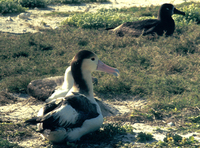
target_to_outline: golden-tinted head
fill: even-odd
[[[96,70],[105,72],[113,74],[117,76],[119,75],[119,71],[116,69],[109,66],[108,66],[102,62],[98,59],[97,55],[90,51],[84,50],[79,52],[78,52],[73,59],[71,63],[72,69],[72,74],[74,70],[75,72],[76,70],[76,74],[79,70],[81,71],[85,71],[92,72]]]
[[[73,59],[71,63],[72,68],[73,67],[76,67],[83,70],[88,70],[86,71],[92,72],[96,70],[98,64],[98,60],[99,60],[97,56],[92,52],[90,51],[85,50],[78,52]]]

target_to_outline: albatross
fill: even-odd
[[[129,34],[137,37],[141,35],[152,35],[156,34],[161,36],[162,35],[165,33],[166,36],[168,36],[172,35],[175,29],[175,23],[172,17],[173,14],[176,14],[185,15],[185,13],[175,8],[174,5],[173,5],[169,3],[166,3],[162,5],[161,6],[158,13],[158,19],[150,19],[139,21],[132,22],[128,22],[124,23],[117,27],[113,29],[114,28],[109,28],[105,30],[110,30],[117,33],[120,36],[124,36],[125,34]]]
[[[59,143],[68,141],[71,142],[79,140],[82,136],[88,133],[98,130],[101,126],[103,122],[103,118],[100,107],[94,98],[93,91],[92,77],[91,74],[94,71],[101,71],[109,73],[119,77],[119,71],[115,68],[108,66],[98,59],[97,55],[90,51],[84,50],[77,53],[73,59],[71,63],[71,72],[74,82],[72,87],[65,98],[55,99],[44,105],[40,110],[37,117],[33,117],[33,118],[25,121],[25,123],[36,125],[37,123],[37,131],[41,133],[43,137],[54,143]]]

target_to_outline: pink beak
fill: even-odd
[[[115,68],[113,68],[105,64],[101,61],[100,60],[98,61],[97,70],[100,71],[110,73],[116,76],[119,76],[119,70]]]

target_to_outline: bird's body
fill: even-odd
[[[74,141],[78,140],[84,135],[88,133],[96,130],[100,127],[103,122],[103,117],[97,103],[91,103],[91,101],[85,96],[77,93],[77,94],[70,95],[64,99],[58,100],[54,100],[49,103],[45,104],[47,105],[41,109],[38,114],[37,120],[41,120],[39,121],[42,122],[37,124],[38,128],[38,131],[42,133],[42,135],[50,141],[53,142],[59,143],[65,141]]]
[[[26,123],[33,124],[37,124],[39,132],[47,139],[52,142],[59,143],[65,141],[75,141],[80,139],[84,135],[95,130],[99,129],[103,122],[103,118],[100,107],[94,98],[93,93],[93,89],[92,78],[91,73],[96,70],[98,70],[114,74],[114,75],[118,75],[119,71],[116,69],[110,67],[101,62],[95,54],[89,51],[84,50],[79,52],[73,59],[71,65],[71,71],[74,81],[73,86],[70,90],[65,98],[54,99],[48,103],[39,111],[38,116],[26,121]]]
[[[164,33],[168,36],[172,35],[175,29],[175,24],[173,18],[172,20],[172,15],[174,14],[178,14],[185,15],[185,13],[178,10],[171,4],[163,4],[160,8],[159,10],[158,19],[150,19],[139,21],[131,22],[127,22],[111,30],[115,32],[120,36],[124,36],[125,34],[129,34],[133,36],[148,35],[152,35],[156,34],[159,35],[163,35]]]
[[[74,83],[74,82],[71,71],[71,66],[70,66],[66,69],[64,77],[64,81],[61,87],[60,87],[56,89],[55,90],[53,94],[46,100],[44,101],[49,102],[53,100],[53,99],[62,98],[60,97],[65,97],[69,91],[72,87]]]
[[[55,99],[59,99],[60,97],[60,99],[67,96],[69,91],[70,91],[73,86],[74,82],[74,81],[71,70],[71,66],[69,66],[65,71],[64,77],[64,81],[61,87],[55,88],[54,92],[49,98],[45,100],[45,102],[49,102]],[[93,84],[97,84],[98,82],[98,80],[96,78],[92,77]]]

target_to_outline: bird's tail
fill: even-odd
[[[37,123],[41,123],[39,117],[34,117],[31,119],[29,119],[24,122],[25,123],[27,124],[25,125],[34,125],[38,124],[37,127],[36,133],[37,132],[42,133],[44,131],[43,124],[39,124]]]
[[[29,119],[25,121],[25,123],[33,125],[37,125],[35,124],[39,123],[41,122],[38,120],[38,117],[34,117],[31,119]]]
[[[111,30],[115,28],[112,27],[111,28],[107,28],[104,30]]]

